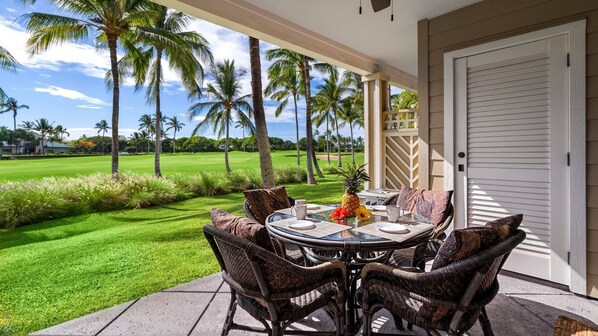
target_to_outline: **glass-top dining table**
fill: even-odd
[[[292,229],[282,223],[287,224],[296,219],[287,208],[271,214],[266,221],[266,226],[271,236],[283,242],[298,246],[302,253],[308,265],[318,264],[334,259],[344,262],[347,268],[347,328],[349,332],[357,331],[360,327],[360,321],[355,296],[358,281],[362,269],[367,263],[376,262],[386,263],[392,255],[393,251],[412,247],[428,241],[432,237],[434,227],[427,218],[410,213],[400,217],[398,223],[410,229],[409,232],[394,236],[380,232],[376,228],[377,224],[388,220],[384,211],[373,211],[369,219],[359,220],[355,217],[346,218],[338,221],[328,218],[337,205],[322,205],[320,209],[309,210],[306,220],[310,221],[324,230],[316,234],[317,228],[312,232]],[[331,234],[321,235],[326,233],[326,229],[330,230]]]

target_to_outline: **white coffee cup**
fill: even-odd
[[[387,205],[386,208],[387,217],[390,222],[398,222],[398,220],[401,214],[401,208],[396,205]]]
[[[296,200],[295,201],[295,205],[301,205],[306,204],[306,200],[304,199],[298,199]]]
[[[365,196],[359,196],[359,199],[360,205],[366,205],[366,201],[367,201]]]
[[[304,220],[306,219],[307,211],[307,205],[305,204],[297,204],[291,208],[291,213],[299,220]]]

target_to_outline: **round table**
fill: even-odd
[[[365,233],[352,231],[352,229],[381,221],[387,220],[386,215],[378,215],[374,212],[370,219],[361,221],[354,217],[344,219],[336,223],[346,225],[349,229],[319,238],[297,231],[273,225],[273,222],[295,217],[289,214],[281,212],[276,212],[267,217],[266,226],[270,235],[283,242],[298,245],[308,263],[315,264],[321,263],[332,259],[336,259],[344,262],[347,268],[347,277],[346,281],[348,290],[347,301],[347,329],[351,332],[359,331],[360,325],[355,298],[355,293],[357,289],[357,281],[360,277],[362,268],[369,262],[387,262],[394,250],[409,248],[428,241],[434,232],[432,228],[405,241],[399,242]],[[336,222],[328,217],[334,210],[329,210],[316,213],[308,213],[307,218],[316,221]],[[409,214],[411,220],[415,220],[419,223],[430,223],[429,219],[413,214]]]

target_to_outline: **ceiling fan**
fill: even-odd
[[[374,12],[377,12],[387,8],[391,5],[391,0],[371,0],[372,7]]]
[[[394,1],[395,0],[371,0],[372,7],[374,12],[378,12],[392,6]],[[391,13],[391,21],[394,21],[394,7]],[[360,0],[359,13],[360,14],[362,14],[362,11],[361,0]]]

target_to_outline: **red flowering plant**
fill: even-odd
[[[348,215],[348,211],[344,208],[345,207],[339,206],[329,215],[329,218],[339,221],[344,219],[345,218],[349,217]]]

